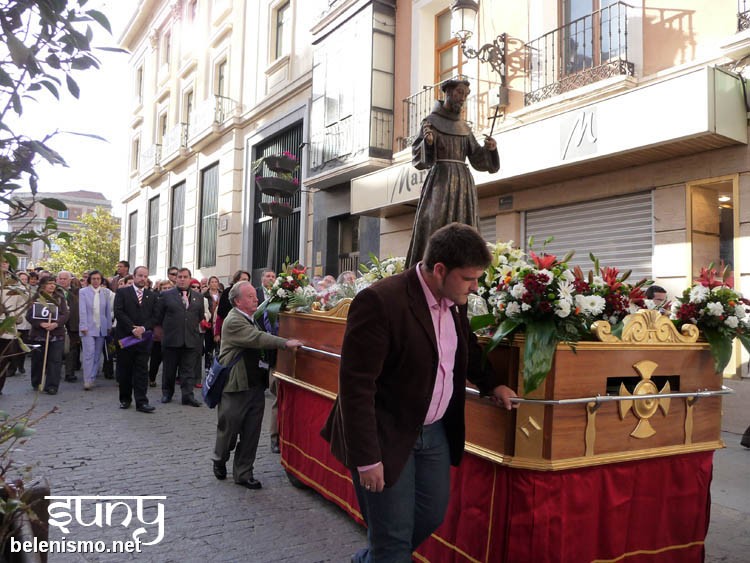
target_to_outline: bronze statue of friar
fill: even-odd
[[[413,164],[417,169],[429,169],[419,200],[406,265],[411,267],[421,260],[428,240],[432,233],[447,224],[457,222],[468,224],[478,229],[478,197],[471,172],[466,162],[467,157],[474,168],[479,171],[498,172],[500,165],[495,139],[486,137],[483,147],[479,145],[467,123],[461,117],[461,111],[470,92],[470,83],[463,79],[451,79],[443,82],[441,88],[445,95],[443,101],[436,101],[433,110],[422,122],[419,134],[412,144]]]

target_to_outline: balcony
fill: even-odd
[[[142,184],[148,183],[152,178],[162,173],[161,163],[162,145],[160,144],[153,144],[141,153],[140,166],[140,179]]]
[[[223,131],[224,122],[238,114],[239,105],[235,100],[222,96],[216,95],[209,97],[197,106],[187,136],[186,146],[190,146],[194,150],[198,150],[208,142],[218,137]]]
[[[440,83],[430,86],[424,86],[420,92],[413,94],[403,101],[404,137],[399,140],[399,147],[402,151],[410,146],[419,133],[421,122],[432,110],[436,100],[440,91]],[[472,88],[480,89],[484,86],[486,90],[472,93],[467,99],[463,109],[463,117],[470,126],[475,136],[479,136],[482,131],[491,127],[493,115],[493,102],[496,98],[492,91],[497,84],[483,82],[477,86],[475,79],[469,79],[472,84]]]
[[[737,21],[738,27],[737,31],[740,32],[745,30],[750,29],[750,0],[738,0],[738,8]]]
[[[162,142],[162,147],[161,152],[162,156],[160,165],[165,166],[180,156],[187,156],[188,152],[187,144],[188,138],[188,123],[180,123],[171,129],[165,136]]]
[[[628,59],[628,23],[629,11],[635,8],[622,2],[617,2],[569,23],[527,43],[527,75],[524,102],[527,106],[581,87],[615,76],[633,76],[635,69],[633,62]]]
[[[354,160],[359,156],[382,158],[390,158],[392,151],[393,115],[391,111],[372,108],[370,113],[361,113],[347,116],[336,122],[311,135],[310,166],[312,170],[320,169],[340,163],[344,163]]]

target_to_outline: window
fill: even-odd
[[[140,151],[140,141],[139,136],[132,140],[131,151],[131,171],[139,171]]]
[[[190,124],[193,109],[194,97],[193,91],[190,90],[185,93],[183,100],[183,116],[182,122],[188,125]]]
[[[215,76],[215,87],[214,91],[215,95],[220,96],[226,96],[226,81],[227,61],[223,60],[216,65]]]
[[[201,178],[201,191],[200,212],[201,216],[199,238],[199,268],[216,266],[216,258],[218,227],[218,162],[202,171]]]
[[[712,262],[718,270],[722,263],[731,270],[735,270],[734,243],[735,236],[734,229],[734,214],[735,206],[734,181],[731,177],[720,181],[692,184],[690,189],[691,229],[690,245],[692,253],[692,278],[699,276],[701,267],[706,267]]]
[[[172,202],[170,222],[171,239],[170,248],[169,265],[180,266],[183,264],[183,239],[185,208],[185,182],[182,182],[172,187]]]
[[[69,210],[60,210],[58,211],[57,212],[57,218],[60,219],[68,219],[69,217]]]
[[[446,10],[436,15],[436,32],[435,53],[436,61],[435,66],[436,72],[435,83],[439,83],[452,77],[463,74],[464,57],[458,40],[451,34],[451,10]]]
[[[617,5],[617,0],[562,0],[563,23],[562,46],[565,63],[563,69],[566,74],[571,74],[600,65],[609,60],[620,56],[620,49],[625,50],[625,38],[624,34],[626,13],[625,8]]]
[[[137,228],[137,227],[137,211],[130,213],[128,221],[128,261],[132,264],[136,263]]]
[[[157,268],[159,225],[159,196],[154,196],[149,202],[148,211],[149,215],[148,220],[148,231],[147,266],[150,272],[155,272]]]
[[[275,43],[273,51],[274,59],[278,59],[289,53],[291,30],[291,17],[290,2],[286,1],[274,10],[275,28]]]
[[[136,70],[135,77],[135,92],[137,101],[140,106],[143,100],[144,76],[144,71],[142,63]]]
[[[338,220],[338,273],[349,270],[354,271],[358,270],[359,260],[359,216],[354,216],[348,215]]]
[[[157,140],[157,144],[161,145],[166,137],[167,133],[168,121],[168,117],[166,112],[159,115],[158,121]]]

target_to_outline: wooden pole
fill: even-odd
[[[48,348],[50,335],[50,331],[47,330],[44,353],[43,365],[41,382],[38,389],[39,391],[43,391],[45,386],[46,378],[46,364],[48,352]]]

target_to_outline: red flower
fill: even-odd
[[[536,265],[537,269],[549,269],[554,266],[557,262],[557,258],[556,256],[544,253],[540,256],[536,255],[533,251],[530,251],[529,254]]]
[[[711,289],[725,285],[730,288],[733,288],[733,280],[731,274],[727,268],[724,268],[723,276],[717,279],[718,273],[716,269],[710,266],[709,268],[702,267],[699,276],[695,281],[700,284]]]
[[[601,269],[601,275],[603,280],[607,285],[613,292],[618,290],[622,285],[622,284],[617,278],[619,271],[617,268],[611,267],[605,267]]]

